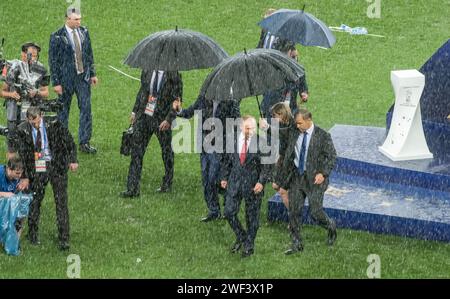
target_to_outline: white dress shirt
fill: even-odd
[[[80,48],[82,44],[82,42],[81,37],[79,31],[80,30],[76,30],[72,29],[66,25],[65,24],[65,28],[68,34],[69,39],[71,43],[72,47],[74,50],[75,52],[75,44],[73,38],[73,33],[71,32],[75,31],[75,32],[78,37],[80,44]]]
[[[161,86],[162,79],[164,74],[164,71],[159,70],[158,73],[158,80],[156,93],[160,90]],[[150,95],[153,94],[153,86],[156,74],[156,71],[153,71],[152,76],[150,83],[150,89],[149,87],[150,93]]]

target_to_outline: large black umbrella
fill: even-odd
[[[145,38],[137,44],[133,50],[129,53],[124,62],[127,65],[145,70],[185,71],[187,70],[208,68],[215,66],[229,56],[222,47],[209,37],[199,32],[176,28],[175,30],[170,30],[157,32]]]
[[[301,10],[280,9],[258,23],[263,28],[267,30],[272,34],[306,46],[319,46],[327,48],[331,48],[335,43],[336,39],[332,32],[323,22],[312,15]]]
[[[290,82],[295,82],[304,76],[304,68],[291,58],[279,51],[270,49],[253,49],[255,50],[245,51],[228,58],[218,65],[208,76],[203,84],[200,93],[207,99],[218,101],[227,100],[231,98],[240,99],[247,97],[260,95],[268,91],[281,88]]]

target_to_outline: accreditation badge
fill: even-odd
[[[46,172],[46,162],[43,158],[43,154],[38,152],[35,152],[35,169],[37,173],[42,173]]]
[[[148,116],[153,116],[154,112],[156,108],[156,98],[152,96],[150,96],[149,95],[148,100],[145,110],[145,114],[150,115]]]
[[[28,109],[29,107],[30,109],[31,104],[28,102],[22,102],[21,107],[21,112],[20,114],[21,120],[26,120],[26,113]]]

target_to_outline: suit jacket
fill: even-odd
[[[74,54],[74,48],[66,30],[65,25],[61,29],[51,34],[49,46],[49,63],[51,74],[51,79],[53,86],[61,85],[66,86],[70,86],[77,75]],[[89,32],[86,27],[80,27],[79,30],[84,71],[84,78],[88,83],[91,77],[96,76],[93,54]]]
[[[286,39],[281,38],[277,36],[273,43],[272,48],[273,49],[281,51],[284,51],[290,44],[294,44],[292,42]],[[257,48],[263,48],[265,39],[267,35],[267,30],[263,29],[261,31],[260,38],[258,43]]]
[[[183,88],[182,78],[180,72],[170,72],[168,71],[164,73],[157,95],[157,99],[156,108],[152,117],[159,123],[166,119],[170,124],[176,118],[176,114],[173,113],[172,106],[173,101],[177,98],[182,98]],[[153,72],[154,71],[143,71],[141,75],[141,86],[136,98],[135,104],[132,111],[136,114],[137,119],[143,116],[144,114],[150,92],[150,84]]]
[[[207,100],[202,96],[199,96],[196,101],[192,105],[187,108],[182,110],[178,115],[179,117],[186,118],[190,118],[194,115],[195,111],[200,110],[202,111],[202,119],[199,119],[199,124],[203,124],[206,119],[211,118],[215,118],[219,119],[222,123],[223,131],[222,138],[225,149],[226,135],[226,119],[231,118],[235,119],[240,117],[240,111],[239,102],[234,100],[230,101],[221,101],[217,103],[216,109],[214,112],[214,105],[213,101]],[[198,141],[197,147],[203,151],[203,138],[208,135],[211,131],[203,131],[203,126],[199,126],[197,129],[197,143]]]
[[[261,103],[261,109],[264,117],[269,118],[271,117],[271,110],[272,106],[282,101],[289,100],[289,106],[293,114],[298,108],[297,100],[299,95],[303,92],[308,92],[308,88],[306,80],[306,75],[305,75],[295,82],[289,82],[282,88],[264,93],[262,102]]]
[[[46,130],[49,147],[52,157],[52,163],[53,169],[55,174],[63,174],[68,171],[69,163],[77,163],[77,153],[74,141],[69,131],[57,120],[51,121],[44,119],[44,123]],[[34,156],[35,148],[32,135],[32,126],[26,121],[19,125],[16,132],[17,136],[14,143],[14,147],[19,153],[22,158],[24,165],[24,176],[28,178],[33,178],[35,174],[35,160]]]
[[[271,113],[271,108],[276,104],[283,101],[288,100],[287,95],[290,92],[289,106],[292,112],[298,109],[298,105],[296,100],[298,92],[293,88],[294,84],[288,84],[288,85],[280,89],[264,93],[262,102],[261,103],[261,107],[262,113],[264,117],[270,119],[272,114]],[[269,123],[270,125],[270,120]]]
[[[315,126],[310,140],[306,162],[306,176],[311,186],[316,186],[324,191],[326,190],[329,182],[329,176],[336,163],[336,151],[329,133],[317,126]],[[282,167],[279,169],[280,173],[276,176],[279,180],[278,184],[285,189],[289,189],[293,174],[298,171],[294,163],[295,155],[295,146],[301,131],[297,130],[290,130],[288,142]],[[315,177],[317,173],[322,173],[326,180],[320,185],[313,185]]]
[[[244,196],[251,194],[255,185],[259,182],[264,185],[269,181],[270,177],[271,165],[262,163],[261,158],[270,154],[261,153],[259,146],[259,140],[260,138],[262,143],[266,141],[257,135],[254,135],[251,139],[248,149],[246,159],[243,166],[240,163],[240,154],[239,150],[234,153],[226,153],[221,156],[221,172],[220,176],[221,180],[228,181],[228,187],[229,192],[235,192],[242,191]],[[238,139],[235,137],[235,148],[238,143]]]

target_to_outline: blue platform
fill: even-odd
[[[434,240],[450,242],[450,161],[439,159],[393,162],[378,151],[378,146],[383,144],[387,131],[383,128],[336,125],[330,130],[338,155],[337,165],[330,179],[330,186],[324,199],[324,206],[328,215],[335,219],[338,227],[369,231],[375,233],[383,233],[429,240]],[[269,208],[268,217],[270,221],[287,221],[287,211],[277,195],[269,200]],[[311,223],[305,208],[305,222]]]

